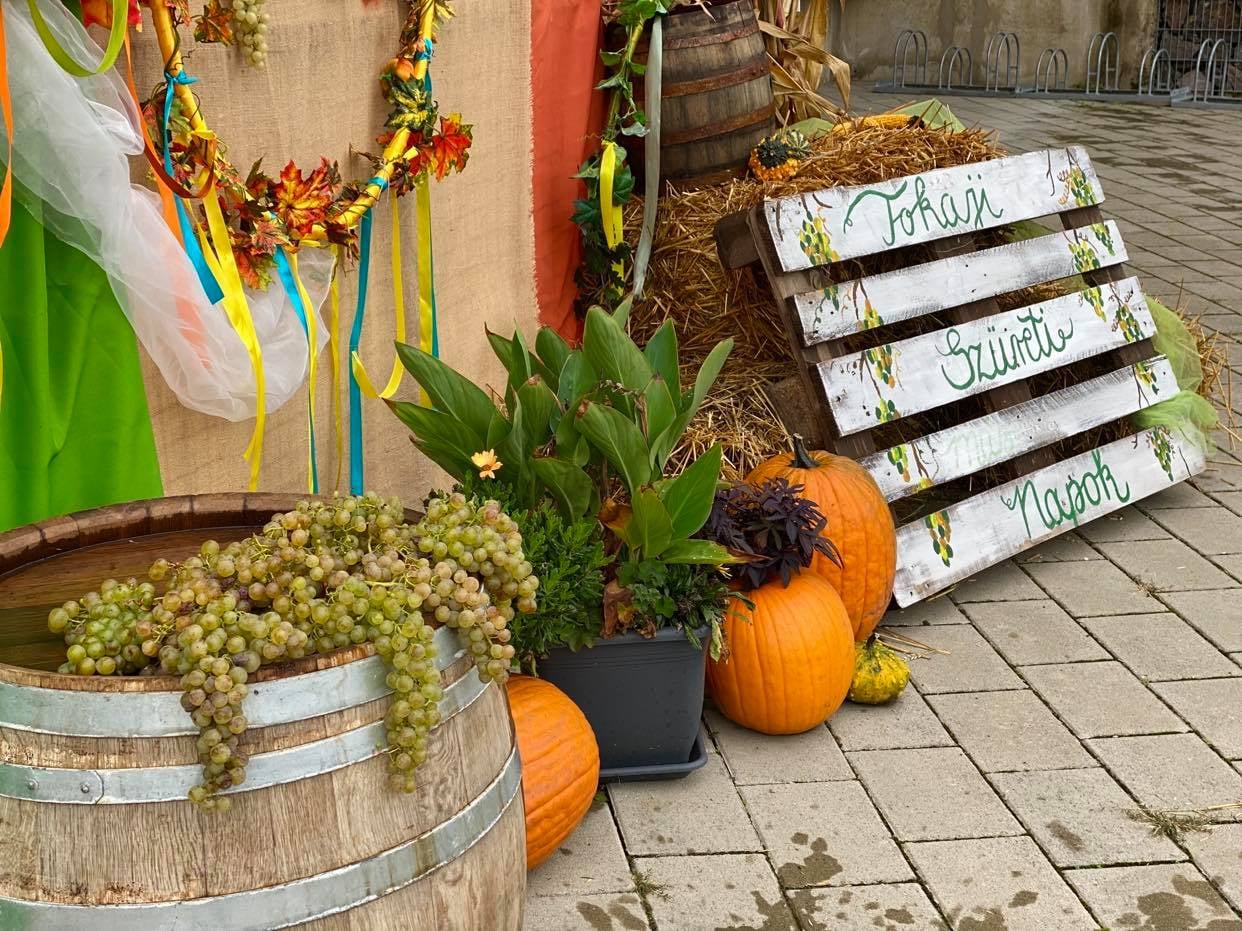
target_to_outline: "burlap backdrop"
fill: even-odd
[[[500,384],[499,368],[485,341],[484,325],[508,334],[516,324],[532,335],[536,319],[531,211],[530,0],[459,0],[456,17],[443,28],[433,64],[434,91],[443,112],[460,111],[476,128],[467,171],[433,185],[433,224],[441,357],[480,384]],[[339,162],[346,179],[370,176],[365,161],[350,156],[350,145],[372,152],[386,112],[376,81],[382,65],[394,52],[406,4],[388,0],[266,0],[271,17],[268,67],[261,72],[243,65],[234,49],[208,45],[195,48],[191,34],[181,36],[208,123],[228,147],[231,160],[243,171],[259,156],[273,176],[290,158],[309,170],[322,154]],[[253,423],[234,424],[187,410],[178,403],[148,358],[144,372],[166,494],[245,489],[248,469],[241,456]],[[444,478],[412,445],[407,432],[380,402],[364,400],[366,485],[414,501]],[[385,382],[391,362],[393,333],[390,212],[386,198],[376,209],[363,355],[373,380]],[[260,489],[301,492],[306,488],[306,400],[305,389],[269,418]],[[331,385],[326,348],[320,358],[316,413],[321,490],[331,490],[337,466],[329,414]],[[409,333],[417,334],[417,273],[414,198],[402,199],[402,234]],[[143,94],[160,78],[161,62],[153,34],[138,36],[134,73]],[[350,267],[342,280],[342,356],[353,316],[357,268]],[[413,399],[415,387],[407,378],[398,396]]]

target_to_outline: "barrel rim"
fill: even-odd
[[[422,879],[466,853],[490,833],[520,795],[521,765],[515,743],[503,767],[487,787],[452,817],[412,839],[366,859],[286,883],[217,896],[159,902],[88,905],[36,901],[0,896],[0,927],[15,927],[30,931],[123,931],[137,927],[184,928],[229,928],[238,931],[263,931],[290,927],[357,908]]]

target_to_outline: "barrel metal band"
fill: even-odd
[[[232,929],[236,931],[263,931],[289,927],[353,909],[410,885],[467,852],[497,824],[519,792],[521,769],[516,748],[510,754],[500,773],[481,794],[447,821],[405,843],[358,862],[289,883],[220,896],[177,901],[138,904],[72,905],[0,897],[0,928],[28,931],[133,931],[137,929]]]
[[[711,92],[751,81],[761,77],[766,78],[770,72],[770,66],[766,59],[761,59],[731,72],[693,80],[663,84],[661,97],[667,98]]]
[[[39,733],[84,737],[172,737],[198,733],[181,704],[179,691],[147,692],[95,692],[19,686],[0,681],[0,726]],[[387,671],[382,657],[374,656],[336,667],[255,683],[249,688],[246,716],[252,728],[266,727],[334,713],[386,696],[390,691],[386,684]],[[455,631],[440,627],[435,634],[438,668],[445,669],[461,656]]]
[[[725,134],[767,122],[775,113],[775,104],[770,102],[754,110],[701,126],[688,128],[675,132],[665,132],[662,143],[669,146],[679,145]]]
[[[201,781],[202,768],[198,764],[171,766],[101,769],[73,769],[30,766],[0,762],[0,796],[53,804],[131,804],[184,800],[190,790]],[[327,738],[250,757],[246,765],[246,780],[241,786],[230,788],[225,794],[246,792],[309,778],[368,760],[385,751],[386,725],[383,719]],[[472,670],[447,687],[440,702],[441,725],[468,707],[483,694],[487,686]]]

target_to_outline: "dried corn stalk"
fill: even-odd
[[[825,67],[833,79],[844,106],[848,109],[850,90],[850,68],[848,63],[826,51],[831,0],[756,0],[756,9],[772,69],[772,80],[780,120],[785,125],[812,117],[840,113],[840,109],[818,93]],[[839,0],[843,12],[846,0]]]

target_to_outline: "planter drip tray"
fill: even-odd
[[[682,778],[705,765],[708,757],[703,734],[701,730],[693,743],[689,758],[686,762],[638,766],[622,766],[600,769],[600,780],[601,784],[663,780]]]

